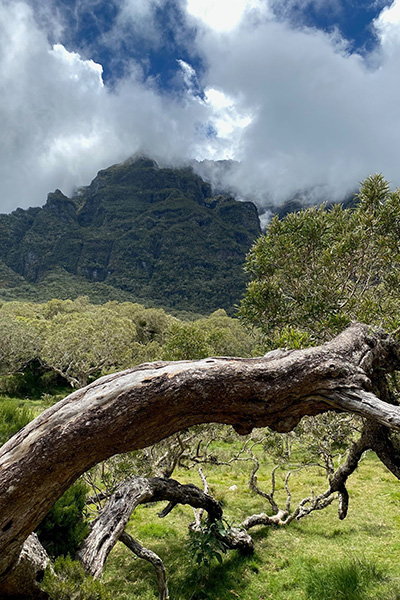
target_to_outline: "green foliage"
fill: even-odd
[[[69,314],[57,313],[45,329],[44,340],[40,354],[43,363],[63,375],[73,386],[78,387],[86,385],[90,375],[95,374],[100,375],[102,371],[124,364],[128,358],[130,347],[136,340],[136,329],[133,323],[128,319],[117,315],[112,311],[102,307]]]
[[[25,406],[21,406],[14,400],[4,398],[0,398],[0,445],[4,444],[4,443],[33,419],[33,413]]]
[[[37,529],[38,537],[50,556],[54,557],[62,555],[73,555],[88,533],[89,529],[89,525],[85,518],[85,506],[87,490],[87,486],[82,482],[78,481],[66,491],[62,497],[58,500],[46,516]]]
[[[67,382],[74,387],[81,387],[98,376],[146,362],[163,359],[172,360],[202,358],[211,355],[226,355],[251,356],[256,350],[256,340],[237,320],[229,317],[224,310],[218,310],[208,317],[191,322],[178,320],[161,309],[147,308],[137,303],[110,301],[101,306],[91,304],[87,295],[73,300],[53,299],[45,303],[10,302],[0,305],[0,332],[2,325],[5,333],[3,349],[0,341],[0,366],[7,375],[0,377],[0,391],[13,395],[35,395],[39,397],[44,393],[55,392],[62,382]]]
[[[220,564],[223,564],[223,555],[227,552],[228,546],[225,542],[227,535],[227,530],[223,521],[220,520],[203,525],[198,529],[189,530],[188,550],[196,567],[197,578],[200,580],[206,578],[210,575],[211,566],[216,562]]]
[[[29,320],[22,315],[16,316],[8,314],[2,308],[0,311],[0,372],[7,373],[14,372],[22,368],[27,365],[29,361],[37,357],[39,341],[37,332],[34,328],[30,326]]]
[[[47,567],[41,587],[43,591],[49,595],[50,600],[110,600],[111,596],[100,582],[96,581],[90,576],[86,576],[80,563],[68,557],[59,557],[54,561],[53,572],[51,567]]]
[[[190,323],[177,322],[171,325],[166,343],[163,348],[163,358],[167,360],[181,360],[200,359],[209,356],[251,356],[257,349],[257,340],[242,326],[238,320],[229,317],[224,310],[217,310],[207,318],[203,318]]]
[[[163,360],[187,360],[204,358],[212,354],[212,348],[208,341],[206,333],[200,329],[193,323],[184,324],[181,323],[172,325],[170,332],[168,341],[164,347],[163,352]]]
[[[384,327],[389,330],[397,327],[400,321],[400,248],[400,191],[390,192],[388,184],[380,174],[366,179],[360,190],[358,205],[353,209],[338,205],[328,208],[324,206],[310,208],[287,216],[280,221],[276,216],[270,223],[265,234],[255,244],[249,254],[246,267],[252,278],[240,308],[240,315],[246,323],[261,328],[273,345],[286,330],[287,346],[296,348],[334,335],[343,329],[352,319]]]
[[[372,562],[356,558],[338,562],[334,562],[329,565],[319,566],[309,565],[305,575],[305,589],[308,600],[336,600],[340,598],[347,600],[365,600],[370,597],[368,593],[368,587],[381,583],[385,580],[384,572]]]
[[[48,371],[35,359],[28,363],[24,370],[5,376],[0,377],[0,392],[9,395],[7,396],[25,398],[40,398],[43,394],[53,392],[60,386],[60,379],[54,371]]]

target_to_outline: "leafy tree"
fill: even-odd
[[[119,316],[104,307],[93,308],[89,311],[66,314],[58,313],[48,324],[44,334],[44,339],[40,355],[42,362],[59,373],[69,381],[73,387],[81,387],[87,384],[89,376],[96,374],[98,375],[117,366],[122,367],[129,360],[132,345],[136,340],[136,329],[131,320]]]
[[[38,333],[30,324],[29,320],[21,316],[15,316],[4,314],[2,310],[0,312],[0,369],[3,374],[11,373],[19,370],[26,366],[30,361],[37,357],[39,346],[39,338]]]
[[[104,306],[114,311],[119,315],[131,319],[135,325],[137,332],[137,340],[142,344],[147,344],[153,342],[161,344],[165,341],[170,325],[176,320],[161,309],[147,308],[140,304],[127,302],[122,303],[110,302]]]
[[[238,320],[227,316],[224,309],[213,312],[208,318],[199,319],[193,322],[186,323],[177,321],[171,325],[167,341],[163,348],[163,358],[169,360],[187,360],[204,358],[211,355],[218,356],[251,356],[256,350],[256,341]]]
[[[178,323],[171,326],[169,334],[169,338],[163,349],[163,358],[167,360],[187,360],[204,358],[212,354],[212,347],[205,332],[194,323]]]
[[[391,192],[388,184],[380,174],[367,178],[361,186],[356,207],[347,209],[339,205],[314,207],[288,215],[282,220],[276,217],[270,223],[265,234],[257,241],[248,255],[246,267],[252,278],[240,308],[240,315],[245,322],[262,330],[272,345],[304,346],[331,337],[353,320],[381,326],[389,330],[397,328],[400,321],[400,253],[399,249],[400,229],[400,190]]]

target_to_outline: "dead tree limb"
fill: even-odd
[[[160,518],[164,517],[178,504],[187,504],[193,507],[206,509],[212,521],[222,518],[222,508],[216,500],[192,484],[183,485],[173,479],[133,477],[121,484],[116,490],[103,510],[93,522],[89,534],[83,543],[78,553],[78,557],[86,572],[96,577],[100,577],[105,563],[109,553],[120,538],[135,508],[140,504],[165,500],[169,502],[166,508],[159,513]]]
[[[127,533],[123,532],[120,537],[120,541],[125,545],[136,555],[140,558],[150,563],[154,567],[156,574],[159,593],[159,600],[169,600],[169,594],[166,573],[162,559],[154,552],[143,547]]]
[[[25,539],[37,526],[54,503],[78,476],[95,464],[114,454],[146,447],[176,432],[196,424],[212,422],[232,424],[238,433],[249,433],[253,427],[269,426],[280,433],[290,431],[304,415],[315,415],[328,410],[353,412],[392,430],[400,431],[400,408],[382,400],[374,394],[374,378],[383,371],[392,372],[400,368],[399,346],[390,335],[356,323],[328,343],[321,346],[293,352],[284,352],[258,359],[213,358],[203,360],[145,364],[124,372],[107,376],[72,394],[43,413],[2,447],[0,453],[0,581],[5,581],[14,567]]]
[[[257,525],[271,526],[269,525],[288,526],[294,519],[299,520],[317,510],[323,510],[332,503],[337,493],[339,500],[338,515],[341,520],[347,516],[349,501],[349,495],[346,487],[347,479],[355,471],[364,452],[375,446],[376,435],[380,432],[382,427],[366,420],[359,439],[351,445],[345,462],[336,469],[329,477],[329,486],[326,491],[316,496],[312,494],[299,502],[295,509],[291,511],[291,495],[288,484],[291,472],[287,473],[285,480],[285,487],[287,495],[285,509],[280,509],[274,498],[276,467],[271,474],[272,486],[271,493],[263,492],[258,486],[256,474],[259,468],[259,463],[256,457],[252,455],[254,466],[250,478],[249,487],[257,494],[267,499],[274,514],[270,515],[263,513],[251,515],[243,521],[242,526],[246,531]]]
[[[92,524],[90,532],[81,547],[77,555],[86,572],[96,577],[100,577],[108,555],[118,540],[122,541],[126,545],[138,556],[150,562],[156,570],[161,600],[168,597],[168,589],[166,583],[165,569],[161,558],[151,551],[143,547],[125,532],[125,528],[135,508],[140,504],[165,500],[169,502],[165,509],[160,512],[159,516],[163,518],[178,504],[186,504],[199,509],[207,511],[210,521],[220,520],[222,516],[222,510],[220,505],[213,497],[191,484],[183,485],[173,479],[133,477],[119,485],[106,506]],[[250,554],[254,547],[253,541],[247,533],[233,528],[225,541],[228,547],[239,550],[246,554]]]

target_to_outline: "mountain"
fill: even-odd
[[[100,172],[88,187],[81,188],[70,198],[58,190],[49,194],[45,205],[41,208],[18,209],[10,214],[0,216],[0,298],[47,299],[46,282],[53,281],[52,291],[60,290],[60,297],[65,297],[83,289],[103,301],[107,299],[129,299],[166,307],[204,313],[220,308],[231,309],[239,301],[245,286],[243,267],[245,256],[255,238],[261,233],[256,206],[249,202],[239,202],[226,195],[213,196],[210,186],[190,169],[161,169],[153,160],[142,157],[113,166]]]

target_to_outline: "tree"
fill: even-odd
[[[89,311],[67,314],[57,313],[46,326],[43,335],[43,342],[40,353],[40,359],[44,364],[64,377],[74,387],[81,387],[87,384],[88,377],[94,374],[98,375],[113,367],[120,366],[125,362],[129,362],[132,348],[137,338],[135,326],[131,320],[125,317],[121,317],[104,307],[92,307]]]
[[[387,467],[400,479],[400,448],[391,432],[400,430],[400,408],[391,403],[386,384],[394,372],[400,370],[400,346],[395,337],[363,325],[353,325],[328,343],[303,350],[275,351],[262,358],[248,359],[217,358],[145,365],[117,374],[107,375],[83,389],[78,390],[46,411],[6,443],[0,451],[0,591],[5,599],[18,589],[19,571],[24,561],[25,553],[18,564],[18,558],[25,541],[54,503],[79,475],[98,462],[116,453],[142,448],[192,425],[211,422],[231,424],[241,434],[250,432],[253,427],[268,426],[277,431],[290,431],[304,415],[314,415],[330,410],[352,412],[365,418],[368,425],[361,440],[354,448],[351,463],[346,463],[347,474],[356,468],[362,452],[372,447]],[[345,476],[335,483],[346,500]]]
[[[400,444],[396,434],[400,429],[400,410],[397,399],[397,379],[400,368],[400,344],[398,340],[398,283],[399,192],[391,193],[381,175],[367,179],[359,195],[360,204],[354,211],[339,207],[314,209],[272,223],[267,234],[250,254],[249,265],[254,277],[241,308],[243,318],[263,330],[269,345],[284,340],[294,349],[274,350],[259,359],[206,358],[195,362],[192,335],[197,335],[196,325],[171,328],[170,340],[176,337],[176,347],[186,360],[174,363],[158,362],[110,375],[73,394],[49,410],[9,441],[0,452],[0,591],[6,599],[18,588],[20,576],[33,537],[27,537],[58,497],[83,472],[105,458],[119,452],[140,449],[193,425],[212,422],[232,424],[239,434],[249,433],[253,427],[269,426],[276,432],[291,432],[304,415],[319,415],[330,410],[355,414],[364,419],[360,436],[352,442],[347,458],[336,470],[332,469],[329,444],[315,450],[325,456],[330,485],[324,493],[304,499],[294,510],[290,506],[290,490],[284,510],[277,505],[273,496],[258,489],[255,464],[251,478],[252,488],[269,501],[275,516],[254,515],[243,523],[247,529],[258,523],[284,523],[330,504],[333,492],[340,494],[339,517],[346,517],[349,498],[346,483],[365,450],[372,449],[396,477],[400,479]],[[137,479],[127,482],[126,496],[118,487],[109,511],[116,505],[117,528],[109,524],[115,522],[101,513],[83,547],[82,562],[101,568],[111,544],[119,539],[139,552],[143,550],[124,537],[123,526],[133,505],[141,498],[160,498],[150,492],[151,482]],[[224,329],[224,316],[218,313],[200,340],[200,356],[212,348],[233,348],[235,340]],[[394,330],[392,335],[366,325],[353,324],[336,337],[332,337],[356,317]],[[157,341],[145,323],[143,330],[147,340]],[[172,480],[160,480],[170,495]],[[154,490],[158,489],[159,480],[153,479]],[[299,350],[325,340],[324,344]],[[117,508],[126,503],[127,511]]]
[[[39,338],[38,333],[29,325],[29,320],[21,316],[6,315],[0,310],[0,374],[6,374],[14,372],[24,368],[27,364],[38,356],[39,348]]]
[[[208,356],[238,356],[247,357],[253,354],[256,344],[256,340],[237,319],[230,318],[222,308],[211,314],[208,318],[204,318],[188,323],[177,321],[171,324],[162,355],[166,360],[179,360],[204,358]]]
[[[340,205],[315,207],[287,215],[284,219],[274,218],[268,226],[265,234],[259,238],[248,255],[246,267],[252,278],[240,308],[240,314],[245,322],[262,330],[272,346],[304,346],[332,337],[353,320],[384,327],[387,331],[396,329],[400,322],[400,190],[391,192],[388,184],[380,174],[367,178],[361,187],[356,208],[344,208]]]

